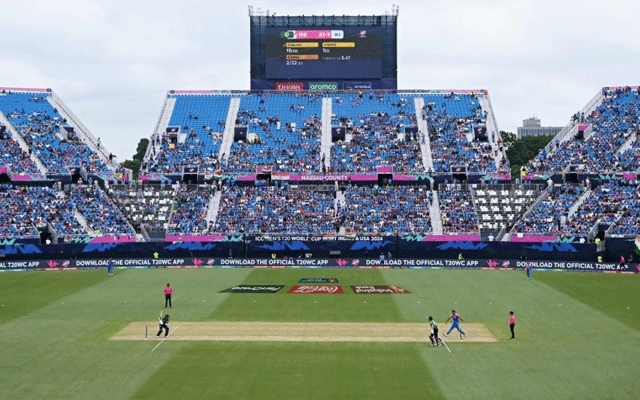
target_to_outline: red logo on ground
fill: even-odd
[[[340,285],[297,285],[292,287],[287,293],[290,294],[343,294],[344,292]]]

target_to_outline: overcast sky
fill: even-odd
[[[248,4],[282,15],[383,14],[394,3],[371,0],[365,2],[331,1],[315,2],[267,1],[260,3],[228,1],[30,1],[0,0],[0,86],[52,88],[107,148],[122,160],[132,157],[139,139],[150,136],[156,124],[167,89],[249,89],[249,33]],[[640,3],[636,1],[503,1],[497,0],[423,1],[405,1],[400,4],[398,36],[398,85],[400,89],[485,89],[489,91],[500,130],[514,131],[523,119],[533,116],[540,118],[544,126],[562,126],[604,86],[640,85]]]

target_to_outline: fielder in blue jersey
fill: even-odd
[[[466,336],[465,332],[460,328],[459,321],[465,322],[464,321],[460,315],[455,312],[455,310],[452,310],[452,314],[449,316],[445,322],[446,325],[451,318],[453,321],[452,325],[450,328],[443,336],[448,336],[454,328],[458,330],[462,335]]]

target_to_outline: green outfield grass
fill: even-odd
[[[105,271],[80,271],[0,273],[0,399],[144,399],[159,398],[194,399],[285,399],[289,398],[376,399],[472,398],[477,399],[537,399],[560,398],[595,399],[637,399],[640,389],[640,276],[625,275],[539,272],[528,282],[522,272],[434,270],[266,270],[232,269],[160,270],[119,270],[114,277],[107,277]],[[174,308],[169,311],[174,329],[180,321],[384,322],[426,322],[426,315],[433,315],[444,332],[448,327],[442,323],[454,307],[466,322],[484,324],[499,341],[495,343],[450,343],[451,352],[421,343],[258,342],[164,342],[152,352],[158,341],[113,341],[108,339],[131,321],[153,321],[164,308],[162,289],[169,281],[174,288]],[[313,277],[338,278],[346,294],[332,295],[292,295],[285,292],[300,279]],[[355,295],[349,285],[397,285],[412,291],[408,295]],[[286,285],[278,294],[224,294],[219,291],[238,284]],[[517,315],[516,341],[509,340],[508,319],[510,309]]]

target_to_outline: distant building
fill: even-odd
[[[523,120],[523,126],[517,128],[517,138],[519,139],[526,136],[555,135],[564,128],[562,127],[542,127],[541,124],[540,119],[533,117],[535,118],[531,118]]]

